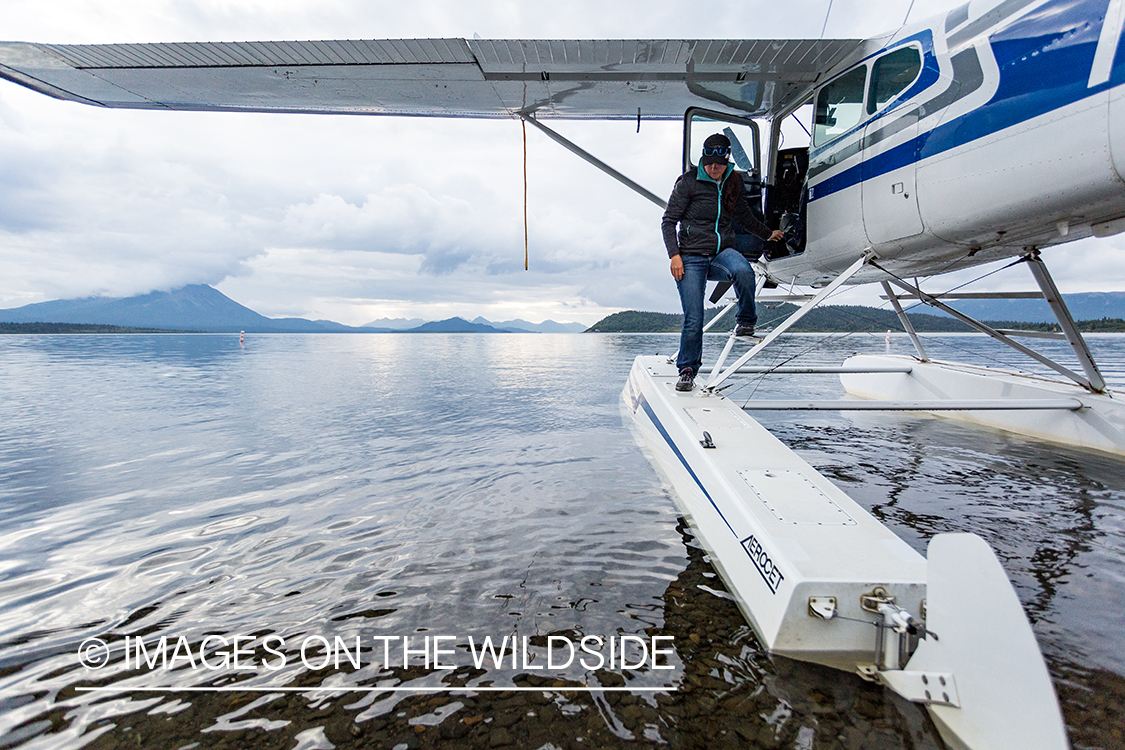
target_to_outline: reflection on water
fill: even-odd
[[[198,731],[226,733],[240,748],[259,739],[262,729],[273,733],[271,747],[293,747],[317,737],[335,746],[361,744],[377,736],[386,746],[441,747],[460,740],[472,746],[563,747],[619,747],[645,740],[681,747],[905,747],[938,749],[942,746],[924,711],[855,676],[787,660],[767,658],[682,520],[678,527],[687,556],[686,567],[669,583],[659,601],[663,624],[644,628],[645,635],[668,635],[677,643],[676,690],[649,696],[618,692],[600,693],[568,692],[557,688],[593,684],[617,688],[642,676],[635,672],[594,671],[590,680],[552,680],[524,671],[511,681],[519,687],[554,687],[557,691],[422,695],[396,700],[383,694],[349,692],[253,695],[245,693],[199,694],[188,705],[179,699],[162,701],[139,694],[93,702],[105,728],[112,716],[113,731],[99,736],[92,747],[118,747],[122,735],[168,746],[198,740]],[[359,686],[420,684],[433,674],[426,670],[393,668],[350,683]],[[486,671],[461,666],[440,681],[446,685],[486,684]],[[308,672],[294,676],[289,686],[314,687],[322,682]],[[65,710],[50,712],[46,722],[65,726]]]
[[[588,335],[254,336],[240,349],[236,336],[8,336],[0,342],[0,746],[210,746],[224,739],[266,747],[439,746],[592,747],[663,741],[678,747],[715,747],[733,739],[758,747],[940,747],[924,712],[848,675],[765,657],[621,420],[618,395],[634,356],[675,350],[676,336]],[[972,531],[989,540],[1012,578],[1048,657],[1075,747],[1119,747],[1125,687],[1120,611],[1125,598],[1125,463],[921,416],[773,413],[759,419],[918,550],[942,531]],[[673,671],[476,668],[465,648],[457,649],[452,672],[379,664],[368,641],[363,666],[319,671],[303,668],[291,648],[309,635],[350,640],[372,636],[529,637],[533,665],[551,636],[672,635]],[[284,638],[291,660],[275,673],[210,673],[181,664],[174,670],[127,669],[117,658],[101,672],[83,669],[75,651],[90,636],[121,650],[125,638],[183,637],[193,647],[213,634],[257,636]],[[360,693],[348,686],[557,685],[676,686],[661,693]],[[854,351],[883,351],[883,337],[791,336],[768,355],[775,361],[838,363]],[[727,393],[832,398],[842,391],[834,375],[750,379]],[[339,686],[340,692],[143,693],[157,675],[162,685]],[[984,362],[1008,355],[979,337],[932,336],[932,356]],[[1112,382],[1125,368],[1125,341],[1102,335],[1092,343]],[[77,692],[77,686],[117,686],[119,693]]]

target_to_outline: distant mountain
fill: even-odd
[[[587,326],[579,323],[559,323],[549,320],[536,324],[520,319],[498,322],[494,322],[482,317],[478,317],[469,322],[480,325],[489,326],[500,331],[515,332],[564,333],[584,332]],[[416,330],[428,323],[422,319],[418,318],[382,318],[363,325],[366,327],[386,328],[401,331]]]
[[[537,325],[519,319],[495,325],[480,317],[471,322],[455,317],[443,321],[425,322],[419,318],[380,319],[357,328],[325,320],[309,320],[301,318],[268,318],[232,300],[208,285],[189,285],[176,290],[156,292],[125,298],[93,297],[37,303],[9,309],[0,309],[0,323],[34,323],[114,326],[127,328],[201,332],[296,333],[323,332],[451,332],[500,333],[513,331],[536,332],[568,332],[585,330],[583,325],[575,323],[560,324],[549,320]]]
[[[1055,322],[1054,316],[1044,299],[1014,299],[1010,300],[957,300],[947,301],[950,306],[965,314],[980,320],[994,320],[1036,323]],[[1074,320],[1099,320],[1103,318],[1125,318],[1125,292],[1096,292],[1090,293],[1063,294],[1064,300]],[[926,309],[936,315],[946,315],[932,308]]]
[[[0,311],[0,323],[34,323],[115,326],[128,328],[210,332],[287,333],[333,332],[462,332],[485,333],[520,332],[569,332],[583,330],[582,324],[547,321],[536,325],[520,319],[494,323],[480,317],[470,322],[458,317],[422,324],[419,319],[383,319],[361,327],[346,326],[332,321],[265,317],[206,285],[190,285],[172,291],[151,293],[125,298],[92,297],[37,303]],[[900,329],[893,311],[861,306],[827,306],[811,311],[794,330],[809,331],[851,331]],[[956,308],[985,322],[1003,321],[1005,328],[1054,320],[1044,300],[965,300],[954,303]],[[1117,320],[1125,318],[1125,292],[1065,294],[1066,301],[1076,321],[1087,321],[1084,330],[1120,330]],[[680,315],[627,311],[606,317],[588,329],[606,332],[644,332],[679,331],[682,319]],[[909,314],[916,328],[923,331],[955,331],[968,330],[956,321],[929,308],[917,308]],[[761,328],[785,317],[792,308],[791,304],[759,310]],[[1096,326],[1091,323],[1109,318],[1109,325]]]
[[[482,317],[477,317],[472,322],[512,332],[561,333],[575,333],[585,331],[587,327],[579,323],[558,323],[552,320],[546,320],[542,323],[536,324],[520,319],[497,322],[490,321]]]
[[[31,304],[16,308],[0,310],[0,322],[23,323],[57,323],[92,324],[181,331],[266,333],[275,332],[382,332],[390,329],[356,328],[325,320],[312,321],[299,318],[272,319],[261,315],[229,298],[208,285],[191,285],[167,292],[154,292],[127,298],[92,297]]]
[[[427,322],[420,318],[382,318],[362,325],[365,328],[381,328],[395,330],[405,330],[417,327]]]
[[[429,322],[417,327],[399,332],[408,333],[504,333],[509,332],[491,326],[475,322],[470,322],[458,317],[454,317],[446,320]]]

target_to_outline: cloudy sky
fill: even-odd
[[[592,322],[620,309],[679,310],[659,232],[660,210],[529,128],[530,270],[523,271],[521,128],[518,122],[295,115],[110,111],[57,101],[0,80],[0,308],[87,295],[124,296],[204,282],[265,315],[330,319],[356,325],[383,317],[523,319]],[[416,0],[411,3],[376,0],[5,0],[2,38],[9,41],[84,43],[426,37],[553,38],[817,38],[825,21],[829,0],[676,2],[620,0],[615,2]],[[658,194],[667,194],[679,170],[680,124],[623,122],[579,123],[553,120],[550,125]],[[1046,255],[1063,292],[1125,290],[1125,241],[1083,240]],[[873,36],[900,24],[910,0],[833,0],[826,37]],[[957,0],[915,0],[911,20],[948,10]],[[1031,279],[1011,277],[980,288],[1025,288]],[[874,303],[875,293],[859,290],[840,302]]]

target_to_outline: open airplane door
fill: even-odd
[[[686,171],[694,167],[696,163],[692,156],[699,156],[692,150],[698,150],[707,136],[719,132],[725,133],[732,143],[732,155],[736,169],[760,177],[760,132],[758,124],[751,118],[698,107],[689,107],[684,114],[682,169]]]
[[[758,220],[765,222],[762,206],[761,142],[759,125],[753,119],[699,107],[690,107],[684,113],[682,164],[683,171],[694,169],[703,143],[707,137],[715,133],[723,133],[731,142],[731,155],[735,169],[743,173],[747,199]],[[761,254],[763,246],[760,239],[739,232],[736,236],[736,249],[749,259],[757,258]],[[720,282],[713,287],[709,300],[712,304],[716,304],[731,287],[730,282]]]
[[[974,534],[951,533],[936,536],[929,543],[926,604],[926,627],[928,635],[914,652],[904,670],[880,671],[880,680],[903,697],[926,705],[944,740],[953,748],[1014,750],[1068,748],[1062,716],[1046,666],[1021,605],[1001,565],[986,542]]]

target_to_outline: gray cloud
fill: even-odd
[[[358,324],[384,315],[413,317],[574,318],[590,323],[617,309],[675,310],[679,307],[659,232],[660,210],[533,131],[528,133],[530,265],[524,272],[522,140],[517,122],[271,115],[107,111],[56,101],[0,81],[0,265],[0,306],[100,293],[122,295],[205,282],[267,315],[296,315]],[[445,36],[630,38],[817,37],[828,3],[717,2],[706,7],[632,0],[609,4],[587,0],[562,4],[425,0],[414,3],[278,0],[160,0],[92,5],[78,0],[59,0],[47,6],[28,0],[7,0],[4,35],[15,40],[78,43],[153,41]],[[658,194],[667,194],[679,169],[679,123],[644,123],[638,135],[633,124],[561,122],[556,128]],[[827,29],[831,36],[873,35],[893,26],[905,14],[906,2],[836,0]],[[1099,282],[1125,289],[1125,260],[1105,242],[1056,253],[1088,263],[1098,256]],[[918,1],[912,19],[951,7],[954,2]],[[1081,275],[1055,265],[1062,284],[1088,283]]]

